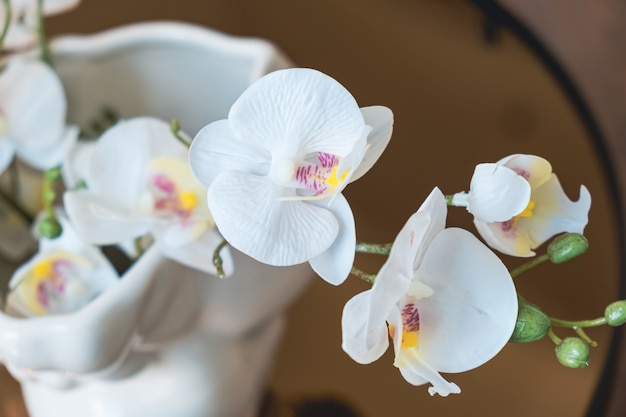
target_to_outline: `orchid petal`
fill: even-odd
[[[71,189],[77,186],[80,182],[85,180],[96,146],[96,141],[91,141],[89,142],[82,141],[75,143],[75,144],[66,155],[66,157],[61,166],[64,184],[67,189]]]
[[[395,361],[403,361],[403,366],[398,366],[403,377],[410,383],[414,385],[422,385],[426,383],[432,384],[428,391],[431,396],[435,394],[445,397],[451,394],[459,394],[461,391],[457,384],[451,383],[446,380],[434,369],[422,360],[413,349],[406,352],[402,352],[400,356]]]
[[[476,166],[471,182],[467,209],[478,221],[487,222],[506,221],[522,212],[529,204],[531,193],[530,183],[511,169],[494,163],[484,163]]]
[[[64,193],[64,205],[69,217],[82,238],[89,243],[101,245],[111,244],[138,237],[147,233],[148,229],[146,223],[141,221],[129,212],[125,212],[107,205],[108,201],[104,201],[86,190],[69,192]]]
[[[71,126],[64,131],[57,142],[47,148],[34,150],[24,150],[18,146],[17,153],[20,159],[29,165],[39,170],[46,170],[52,168],[61,164],[77,141],[79,133],[79,126]]]
[[[54,71],[44,63],[38,60],[32,60],[20,57],[11,61],[0,77],[0,106],[7,120],[8,126],[7,135],[21,148],[36,150],[51,146],[58,140],[64,128],[66,107],[63,87],[60,80]]]
[[[86,179],[90,191],[101,196],[106,196],[109,205],[126,210],[131,210],[145,187],[145,167],[149,161],[158,156],[166,156],[174,158],[186,158],[187,150],[184,145],[177,141],[172,134],[168,124],[158,119],[145,117],[119,122],[103,134],[96,146]]]
[[[277,266],[292,265],[305,262],[327,250],[338,235],[338,221],[331,211],[302,201],[278,201],[280,188],[275,186],[268,177],[262,177],[240,172],[225,172],[215,179],[208,191],[208,202],[210,210],[222,234],[230,244],[258,261]]]
[[[222,171],[240,171],[258,175],[266,175],[269,171],[271,156],[268,151],[261,147],[241,141],[234,137],[228,120],[220,120],[206,126],[198,132],[191,145],[189,152],[189,163],[195,176],[205,187],[209,187],[214,180]]]
[[[433,240],[416,274],[417,279],[434,289],[434,296],[421,299],[418,306],[420,317],[420,358],[434,368],[443,372],[463,372],[481,365],[497,354],[510,338],[517,318],[517,294],[512,280],[506,268],[499,258],[470,233],[462,229],[451,228],[443,231]]]
[[[475,226],[481,236],[489,246],[505,254],[520,257],[530,257],[536,255],[532,250],[530,240],[527,230],[521,227],[517,227],[515,221],[505,222],[487,223],[474,221]]]
[[[212,257],[214,250],[220,245],[222,238],[214,229],[207,230],[199,237],[189,244],[176,246],[168,245],[163,240],[158,240],[157,243],[164,256],[185,265],[208,273],[215,274],[217,273]],[[224,272],[226,276],[231,275],[234,270],[234,262],[231,251],[225,247],[220,253],[222,259]]]
[[[507,157],[497,162],[497,164],[502,165],[513,170],[528,181],[533,189],[539,186],[549,179],[552,172],[551,164],[543,158],[533,155],[515,154]]]
[[[391,138],[393,126],[393,113],[387,107],[381,106],[369,106],[371,107],[360,108],[366,124],[372,127],[372,130],[367,137],[367,149],[365,155],[360,164],[352,175],[351,182],[355,181],[365,174],[376,162],[382,154],[389,142]]]
[[[586,187],[580,186],[580,198],[575,202],[570,201],[560,184],[556,175],[552,174],[551,178],[533,192],[533,199],[536,203],[536,208],[532,217],[519,219],[520,225],[527,229],[531,248],[536,248],[551,237],[561,232],[582,233],[588,221],[588,214],[591,204],[591,196]]]
[[[354,98],[343,86],[330,77],[316,70],[300,68],[276,71],[265,76],[249,87],[232,106],[229,115],[232,129],[236,137],[248,143],[268,149],[273,155],[291,157],[296,156],[303,157],[311,153],[324,152],[343,157],[351,151],[355,143],[367,133],[363,117]]]
[[[347,201],[343,195],[338,194],[329,207],[326,200],[316,201],[310,202],[321,207],[327,207],[336,217],[339,223],[339,232],[337,237],[331,246],[321,254],[309,260],[312,269],[323,279],[333,285],[338,285],[344,282],[349,275],[354,261],[356,241],[355,223],[352,211]]]

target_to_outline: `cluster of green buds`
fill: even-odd
[[[540,340],[547,336],[556,344],[555,351],[557,359],[562,365],[571,368],[583,368],[589,365],[590,348],[598,345],[585,334],[584,328],[604,325],[619,326],[626,323],[626,300],[615,301],[607,306],[603,316],[592,320],[570,321],[558,319],[548,316],[541,308],[519,296],[519,302],[517,322],[510,341],[516,343],[527,343]],[[554,239],[548,247],[546,254],[515,270],[510,274],[514,277],[540,263],[549,260],[553,263],[558,264],[572,260],[585,253],[589,245],[587,240],[583,235],[575,233],[568,233]],[[561,339],[553,331],[553,327],[568,328],[574,331],[578,335]]]
[[[61,178],[61,172],[60,168],[56,167],[45,171],[42,189],[42,199],[44,211],[44,216],[37,222],[37,233],[42,237],[52,239],[61,235],[62,231],[62,227],[56,215],[54,207],[54,203],[57,197],[54,187],[55,182]]]

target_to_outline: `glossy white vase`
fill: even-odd
[[[257,413],[277,344],[280,339],[285,310],[304,288],[312,274],[307,265],[285,268],[268,267],[234,250],[235,274],[223,281],[164,258],[153,246],[123,276],[118,283],[77,312],[64,315],[22,318],[0,314],[0,359],[21,383],[31,417],[83,417],[96,416],[133,417],[252,417]],[[288,66],[290,62],[270,44],[262,40],[234,38],[190,25],[163,22],[133,25],[91,36],[58,38],[53,44],[56,67],[65,85],[69,109],[69,121],[87,129],[92,119],[106,107],[114,108],[123,118],[146,115],[180,120],[184,130],[192,135],[207,123],[227,116],[230,106],[249,84],[267,72]]]

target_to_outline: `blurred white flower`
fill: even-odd
[[[63,219],[63,232],[57,239],[41,239],[38,252],[34,257],[19,268],[13,275],[9,283],[10,291],[5,309],[11,314],[26,317],[38,315],[47,315],[71,313],[79,309],[118,281],[118,275],[105,257],[94,247],[86,244],[80,240],[69,223]]]
[[[445,396],[461,392],[458,386],[445,380],[438,372],[459,373],[478,367],[496,355],[510,338],[517,318],[517,294],[509,273],[497,256],[470,233],[458,228],[445,229],[446,209],[445,199],[439,190],[435,189],[416,213],[411,216],[395,240],[389,258],[379,272],[372,288],[353,297],[345,306],[342,319],[343,349],[358,363],[370,363],[378,359],[388,348],[390,334],[393,341],[395,356],[395,364],[408,382],[414,385],[430,384],[429,393]]]
[[[472,206],[472,201],[482,209],[473,211],[475,217],[474,222],[480,234],[491,247],[509,255],[525,257],[534,256],[533,250],[555,235],[563,232],[582,233],[588,221],[588,214],[591,203],[591,197],[586,187],[580,186],[580,199],[573,203],[565,194],[549,162],[539,156],[517,154],[506,157],[495,164],[482,164],[478,166],[472,181],[472,189],[482,191],[475,194],[470,188],[468,211]],[[528,184],[531,195],[527,195],[527,187],[521,186],[520,179]],[[485,172],[492,172],[491,183]],[[514,177],[509,172],[515,172]]]
[[[66,101],[62,84],[55,72],[40,60],[18,57],[11,60],[0,76],[0,174],[4,171],[11,162],[15,153],[23,161],[36,169],[45,170],[60,164],[76,141],[79,132],[76,126],[66,127]]]
[[[348,276],[353,260],[356,240],[353,213],[341,192],[348,183],[360,177],[375,163],[390,139],[392,128],[392,114],[389,109],[379,106],[360,109],[351,94],[334,79],[318,71],[300,68],[277,71],[264,77],[248,88],[231,108],[228,119],[211,123],[198,133],[190,148],[190,164],[195,175],[208,189],[208,204],[220,231],[231,245],[263,263],[280,266],[308,262],[321,277],[332,284],[340,284]]]
[[[85,160],[66,161],[66,165],[72,167],[72,181],[82,178],[86,183],[86,189],[65,192],[64,203],[69,217],[82,237],[92,244],[119,244],[151,233],[165,256],[192,267],[215,274],[215,268],[212,262],[212,253],[221,241],[221,237],[216,230],[210,213],[204,202],[206,198],[206,190],[193,176],[187,162],[187,148],[177,140],[171,132],[168,124],[155,118],[137,118],[119,122],[104,133],[95,145],[80,148],[83,152],[73,152],[71,156]],[[232,272],[232,259],[225,253],[225,272]]]
[[[37,0],[9,0],[11,11],[11,17],[8,30],[4,42],[3,49],[16,49],[30,46],[36,41],[37,35]],[[44,0],[43,5],[43,11],[44,15],[55,15],[69,10],[77,6],[81,0]],[[4,23],[7,15],[7,11],[4,2],[0,2],[0,25]]]

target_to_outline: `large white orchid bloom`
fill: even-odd
[[[575,202],[570,201],[564,192],[548,161],[538,156],[517,154],[506,157],[494,164],[480,164],[476,169],[470,189],[468,210],[475,216],[474,222],[480,234],[490,246],[506,254],[523,257],[534,256],[533,250],[556,234],[564,232],[582,233],[588,221],[588,214],[591,203],[591,197],[586,187],[580,186],[580,199]]]
[[[4,42],[3,49],[15,49],[27,47],[35,43],[37,36],[37,0],[9,0],[11,11],[11,18],[9,22],[9,27]],[[55,15],[70,10],[79,4],[81,0],[44,0],[43,5],[43,13],[46,15]],[[5,22],[7,11],[4,2],[0,2],[0,26]]]
[[[458,228],[445,229],[446,208],[445,199],[439,190],[435,189],[416,213],[411,216],[395,240],[389,258],[379,272],[372,288],[353,297],[345,306],[342,319],[343,349],[358,363],[369,363],[378,359],[388,348],[390,334],[393,341],[395,353],[395,364],[408,382],[415,385],[431,384],[430,393],[444,396],[461,391],[458,386],[445,380],[438,372],[458,373],[478,367],[496,355],[510,338],[517,318],[517,295],[508,271],[496,255],[470,233]]]
[[[41,170],[48,169],[60,164],[76,141],[79,129],[75,126],[66,128],[66,101],[63,87],[56,73],[40,60],[18,57],[11,60],[0,76],[0,174],[4,171],[11,162],[16,152],[20,159],[35,168]]]
[[[82,147],[72,155],[76,158],[87,158],[83,161],[66,161],[74,178],[82,176],[86,183],[87,189],[66,192],[64,196],[65,207],[79,234],[86,240],[94,244],[109,244],[122,243],[149,233],[153,235],[165,256],[197,269],[215,273],[211,255],[221,241],[208,209],[203,203],[206,199],[206,191],[193,176],[187,162],[187,148],[174,137],[168,124],[155,118],[137,118],[120,122],[105,132],[93,147]],[[225,272],[232,272],[232,259],[225,252]],[[85,173],[74,172],[83,169]]]
[[[280,266],[309,262],[314,270],[329,283],[340,284],[348,276],[354,257],[355,239],[354,220],[350,207],[340,192],[350,182],[360,177],[375,163],[390,139],[392,127],[392,114],[389,109],[379,106],[360,109],[351,94],[334,79],[318,71],[300,68],[277,71],[265,76],[247,89],[231,108],[228,119],[211,123],[198,133],[190,148],[190,164],[195,175],[208,189],[208,205],[220,231],[231,245],[263,263]]]

